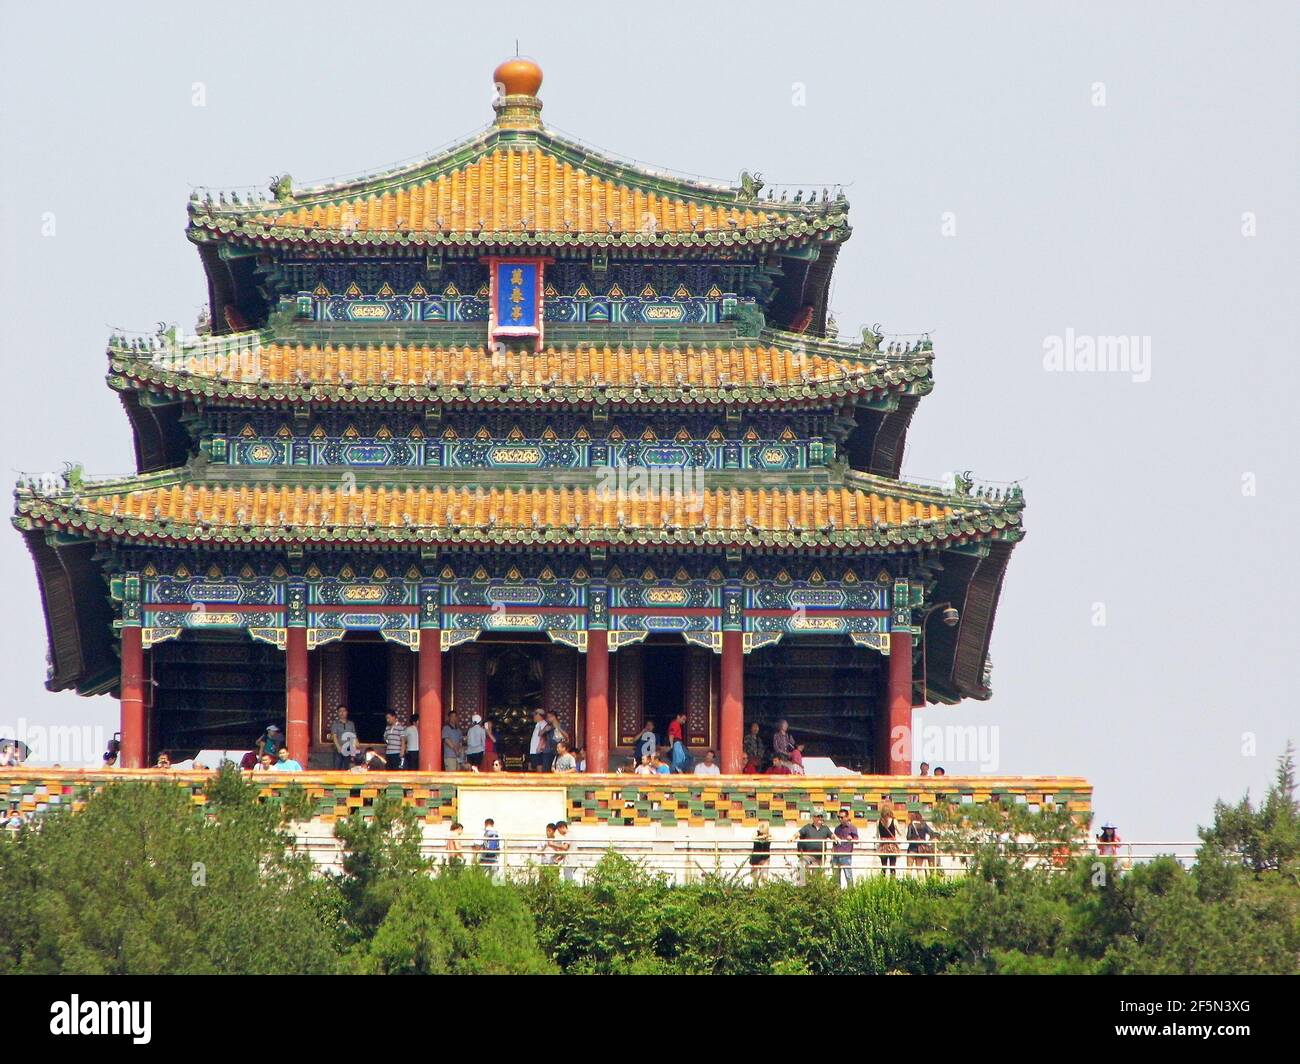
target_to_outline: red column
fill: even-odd
[[[588,772],[608,772],[608,759],[609,699],[608,695],[609,677],[608,632],[602,629],[589,630],[586,657],[586,707],[584,723]]]
[[[309,751],[309,729],[308,725],[309,685],[307,634],[306,627],[289,627],[287,631],[286,648],[286,743],[291,757],[306,768]]]
[[[912,770],[912,640],[911,632],[891,632],[887,694],[889,731],[886,755],[889,775],[909,775]]]
[[[440,630],[435,628],[421,628],[418,658],[417,693],[420,751],[418,768],[422,771],[442,771],[441,745],[441,732],[443,725],[442,654]]]
[[[140,626],[131,625],[121,628],[120,724],[121,740],[119,763],[122,768],[142,768],[146,766],[146,722],[144,702],[144,675],[142,633]]]
[[[743,633],[738,630],[727,630],[722,633],[720,748],[721,771],[725,774],[739,774],[744,767],[743,748],[743,672],[744,668]]]

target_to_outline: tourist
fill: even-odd
[[[13,743],[6,743],[0,750],[0,768],[16,767],[19,763],[17,759],[16,748]]]
[[[10,804],[8,813],[0,823],[0,827],[10,830],[15,832],[22,828],[27,821],[22,812],[18,803],[14,802]]]
[[[657,773],[654,754],[647,754],[635,768],[634,772],[638,775],[653,775]]]
[[[562,726],[556,713],[552,712],[546,712],[546,727],[543,733],[543,771],[551,773],[558,753],[559,744],[566,741],[568,737]]]
[[[335,749],[335,768],[340,769],[349,769],[357,749],[357,731],[355,723],[351,719],[346,705],[339,704],[336,708],[335,720],[330,729],[329,737]]]
[[[857,827],[852,823],[850,810],[844,807],[838,811],[838,823],[833,833],[837,841],[833,845],[832,865],[837,869],[838,884],[842,886],[853,886],[853,854],[859,835]]]
[[[928,777],[930,774],[930,763],[922,761],[919,767],[919,775],[923,777]]]
[[[795,748],[794,737],[790,734],[787,720],[780,720],[774,733],[772,741],[772,746],[774,757],[779,757],[788,762]]]
[[[497,757],[496,739],[491,721],[485,719],[482,724],[484,733],[484,754],[482,764],[486,766],[488,771],[500,771],[500,763]]]
[[[693,775],[720,775],[720,767],[716,764],[714,751],[710,749],[705,751],[703,759],[694,766]]]
[[[368,748],[355,754],[350,772],[387,771],[387,762],[385,758],[377,753],[374,749]]]
[[[765,774],[793,774],[789,761],[783,756],[774,754]]]
[[[456,722],[456,716],[454,712],[449,712],[442,729],[443,759],[443,770],[447,772],[455,772],[460,770],[463,753],[463,739],[462,734]]]
[[[545,838],[537,847],[540,858],[539,863],[543,866],[548,866],[554,863],[553,841],[556,834],[556,825],[548,822],[545,826]]]
[[[464,863],[462,843],[463,827],[459,822],[453,822],[450,827],[449,834],[444,845],[445,857],[445,863],[447,867],[461,867]]]
[[[940,766],[936,766],[933,773],[934,777],[942,777],[946,775],[944,768]]]
[[[564,742],[559,742],[552,766],[552,771],[558,773],[577,772],[577,761]]]
[[[568,825],[566,821],[558,821],[555,825],[556,834],[552,844],[552,848],[555,855],[555,863],[561,867],[563,879],[567,882],[573,882],[576,875],[576,866],[568,860],[571,844],[568,838]]]
[[[762,772],[765,754],[760,732],[760,725],[756,722],[751,722],[748,733],[743,739],[743,751],[746,761],[743,771],[746,774],[757,774]]]
[[[112,769],[116,767],[118,755],[116,751],[107,751],[103,756],[103,769]]]
[[[419,767],[419,754],[420,750],[419,731],[419,720],[418,715],[413,715],[403,731],[401,752],[402,760],[402,768],[407,771],[417,771]]]
[[[881,803],[877,825],[878,850],[883,873],[890,876],[895,876],[899,849],[897,841],[898,826],[893,813],[892,804],[886,801]]]
[[[749,861],[752,881],[756,885],[767,881],[770,866],[771,844],[770,828],[765,824],[760,824],[756,832]]]
[[[668,730],[668,738],[672,770],[676,773],[685,773],[690,771],[693,758],[687,753],[685,732],[687,715],[684,711],[680,711],[670,723]]]
[[[657,740],[652,721],[645,720],[641,731],[634,740],[634,749],[637,757],[641,762],[649,756],[657,752]]]
[[[652,764],[656,773],[666,775],[672,774],[673,770],[669,763],[659,758],[657,754],[652,756]]]
[[[790,769],[792,774],[805,774],[804,763],[804,754],[805,744],[801,742],[796,744],[790,755],[789,759]]]
[[[826,825],[823,812],[818,811],[813,813],[811,822],[802,826],[797,833],[797,849],[800,860],[800,883],[806,882],[807,872],[812,871],[819,872],[823,866],[827,840],[833,837],[831,829]]]
[[[578,748],[574,753],[576,764],[576,771],[584,774],[587,770],[587,760],[584,748]]]
[[[255,744],[258,755],[269,754],[274,760],[283,744],[283,732],[277,724],[268,724],[262,735],[258,739]]]
[[[483,838],[479,848],[479,863],[487,872],[490,877],[495,877],[499,868],[501,845],[499,833],[496,831],[494,821],[491,817],[484,820]]]
[[[253,765],[251,771],[258,772],[270,772],[275,770],[275,758],[269,754],[263,753],[257,759]]]
[[[909,867],[928,868],[933,865],[934,844],[930,841],[936,834],[925,820],[921,810],[909,810],[906,834]]]
[[[387,765],[390,770],[400,770],[402,766],[402,751],[403,729],[396,712],[388,711],[385,716],[386,724],[383,735]]]
[[[158,755],[155,767],[160,770],[170,770],[172,767],[171,759],[167,753],[163,752]]]
[[[544,712],[539,708],[533,713],[534,726],[530,737],[528,757],[528,764],[530,771],[537,772],[543,771],[544,734],[547,724]]]
[[[501,760],[498,758],[493,760],[489,770],[492,772],[503,772],[503,766]]]
[[[1100,857],[1114,857],[1118,855],[1119,849],[1118,844],[1122,841],[1118,835],[1116,826],[1108,822],[1103,824],[1101,832],[1096,836],[1098,843],[1097,852]]]
[[[473,714],[471,718],[471,724],[465,735],[465,759],[472,771],[480,771],[483,762],[486,743],[486,733],[482,725],[482,717],[478,714]]]
[[[636,774],[638,767],[636,759],[632,757],[627,757],[618,768],[615,769],[615,774],[623,775],[632,774]]]
[[[287,747],[281,747],[277,754],[278,762],[275,767],[276,771],[287,772],[299,772],[303,771],[302,765],[295,759],[291,757]]]

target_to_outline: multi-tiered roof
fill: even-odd
[[[827,334],[829,280],[840,246],[849,237],[848,202],[840,191],[776,196],[751,174],[734,186],[686,179],[614,160],[542,126],[536,66],[514,61],[498,69],[497,119],[484,132],[422,162],[345,183],[299,188],[285,175],[266,196],[196,196],[190,203],[188,235],[199,249],[210,288],[211,335],[111,339],[108,382],[120,395],[133,428],[139,472],[128,478],[90,482],[74,470],[59,485],[32,479],[19,486],[16,518],[37,562],[50,636],[52,689],[105,690],[116,682],[111,611],[104,594],[115,549],[141,545],[253,550],[478,546],[585,549],[623,545],[660,551],[912,554],[938,559],[935,595],[967,603],[960,628],[936,636],[928,681],[931,698],[987,697],[984,659],[1009,547],[1022,535],[1020,492],[943,491],[898,480],[907,428],[919,399],[931,390],[933,354],[927,338],[898,341],[870,332],[847,344]],[[640,419],[645,444],[754,451],[708,464],[701,498],[689,501],[606,488],[588,464],[453,468],[438,448],[466,440],[460,415],[535,423],[569,417],[567,433],[481,430],[485,438],[575,444],[619,437],[621,415]],[[651,281],[634,292],[588,286],[550,294],[564,309],[536,345],[492,343],[483,314],[485,293],[460,290],[456,270],[482,256],[545,256],[557,265],[580,263],[597,278],[621,261],[699,266],[708,288],[659,291]],[[357,468],[341,489],[337,460],[260,460],[281,441],[358,439],[413,454],[409,464]],[[378,293],[301,283],[343,261],[380,263],[414,281],[399,291],[386,279]],[[767,428],[790,416],[803,416],[808,435],[781,453]],[[655,324],[655,309],[671,304],[671,324]],[[255,457],[231,461],[242,439]]]

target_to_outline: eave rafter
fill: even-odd
[[[707,345],[581,345],[551,349],[537,354],[524,351],[495,352],[478,345],[446,346],[424,343],[385,345],[306,345],[292,341],[264,340],[256,333],[189,348],[134,347],[116,340],[109,347],[109,383],[115,390],[150,392],[166,396],[271,404],[441,404],[446,406],[593,405],[643,406],[822,405],[847,398],[874,404],[902,394],[924,395],[933,387],[931,358],[865,359],[845,349],[811,350],[736,341]]]
[[[378,547],[398,545],[622,546],[807,550],[856,549],[884,552],[935,550],[981,540],[1022,537],[1020,496],[1001,501],[978,501],[872,478],[854,477],[854,486],[822,489],[707,489],[698,495],[659,499],[605,492],[598,488],[364,487],[348,492],[303,485],[241,485],[197,483],[179,470],[169,475],[126,479],[48,495],[19,491],[15,525],[24,530],[47,528],[87,537],[139,543],[273,547],[290,544]]]

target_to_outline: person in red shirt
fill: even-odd
[[[778,755],[774,756],[771,764],[764,774],[793,774],[789,765],[783,757]]]
[[[670,762],[674,772],[682,773],[690,771],[690,759],[686,749],[685,738],[685,725],[687,714],[683,711],[678,713],[668,728],[668,735],[670,754]]]

